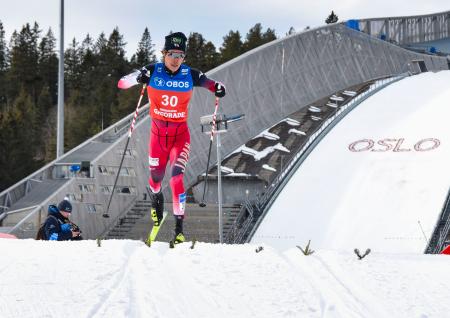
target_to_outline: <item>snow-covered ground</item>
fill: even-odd
[[[389,86],[368,99],[351,112],[326,135],[299,168],[274,203],[252,240],[256,244],[265,243],[277,248],[286,249],[296,244],[305,244],[310,239],[317,248],[342,249],[360,246],[382,252],[423,253],[441,212],[450,184],[450,103],[450,70],[437,73],[427,73],[407,78]]]
[[[444,255],[385,254],[374,252],[359,261],[351,249],[344,251],[318,250],[306,257],[295,246],[282,252],[267,246],[259,253],[255,251],[258,245],[226,245],[198,243],[190,250],[190,242],[170,250],[167,243],[154,243],[150,249],[140,241],[122,240],[103,241],[101,247],[97,247],[96,241],[64,242],[0,239],[0,318],[52,317],[161,317],[165,318],[236,317],[346,317],[408,317],[450,317],[450,270],[450,256]]]

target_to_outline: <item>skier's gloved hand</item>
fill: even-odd
[[[224,97],[226,93],[225,92],[225,88],[224,84],[220,82],[216,82],[214,86],[215,90],[215,96],[220,98]]]
[[[61,225],[61,229],[63,233],[67,233],[71,231],[71,225],[68,223],[63,224]]]
[[[137,76],[136,81],[139,83],[144,84],[148,84],[148,83],[150,79],[150,71],[145,67],[144,67],[140,70],[140,74]]]

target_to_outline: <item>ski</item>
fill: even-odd
[[[140,71],[138,70],[135,71],[122,77],[118,82],[117,86],[121,89],[127,89],[134,86],[140,84],[136,81],[136,77],[140,74]]]
[[[175,245],[182,244],[180,243],[185,243],[185,244],[189,242],[185,241],[187,242],[178,242],[174,239],[169,242],[169,247],[171,248],[175,248]],[[191,242],[191,246],[188,248],[192,249],[196,248],[195,247],[196,242],[197,244],[197,240],[198,239],[194,238],[193,239]]]
[[[163,217],[160,222],[159,225],[153,225],[151,230],[146,241],[145,242],[146,245],[150,247],[152,242],[154,242],[160,229],[164,222],[168,213],[165,210],[163,213]],[[153,217],[152,218],[153,220]]]

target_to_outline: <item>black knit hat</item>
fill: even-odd
[[[70,202],[67,200],[65,199],[59,203],[58,206],[58,210],[61,212],[67,212],[71,213],[72,211],[72,206]]]
[[[165,37],[165,42],[164,49],[165,51],[174,50],[180,50],[184,52],[186,51],[186,43],[187,39],[183,32],[175,32]]]

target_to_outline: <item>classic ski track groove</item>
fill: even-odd
[[[128,251],[125,245],[124,249],[126,260],[112,279],[115,281],[110,285],[109,289],[105,290],[106,295],[102,295],[99,301],[89,312],[87,316],[90,317],[96,317],[107,306],[109,300],[115,295],[121,291],[121,286],[128,281],[126,279],[130,272],[131,265],[129,266],[138,247],[133,246],[132,250]],[[98,316],[103,317],[104,315]]]

